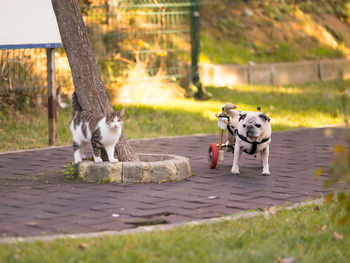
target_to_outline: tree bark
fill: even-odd
[[[94,56],[86,27],[83,20],[79,4],[76,0],[51,0],[56,17],[63,45],[67,55],[72,73],[73,81],[80,106],[85,111],[94,111],[92,112],[107,114],[113,110],[100,76],[98,65]],[[138,160],[138,158],[128,143],[123,131],[122,135],[116,147],[116,155],[120,161],[133,161]]]

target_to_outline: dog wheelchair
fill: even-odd
[[[228,130],[232,135],[234,132],[234,127],[230,125],[230,117],[224,110],[224,108],[222,108],[222,112],[215,115],[218,119],[218,127],[220,128],[219,137],[219,144],[214,143],[210,143],[208,153],[208,163],[209,167],[213,169],[216,167],[219,160],[222,161],[224,158],[224,150],[227,152],[232,151],[233,153],[234,149],[234,145],[232,146],[226,145],[228,144],[223,144],[223,136],[225,131]]]
[[[225,131],[229,132],[232,136],[236,136],[237,127],[234,127],[230,121],[230,117],[225,111],[223,106],[222,108],[222,112],[221,113],[217,113],[214,115],[218,118],[218,122],[217,124],[220,130],[219,133],[219,142],[218,144],[214,143],[210,143],[208,151],[208,164],[211,169],[213,169],[217,166],[218,162],[219,161],[223,161],[224,157],[224,152],[230,152],[234,153],[234,149],[235,145],[230,146],[228,143],[223,144],[223,136]],[[260,112],[261,111],[261,107],[259,105],[256,109]],[[239,112],[241,112],[240,109]]]

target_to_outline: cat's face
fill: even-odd
[[[121,127],[123,123],[124,119],[124,116],[125,110],[123,107],[123,109],[117,112],[115,112],[115,111],[108,115],[107,115],[106,119],[106,123],[112,128],[116,129]]]

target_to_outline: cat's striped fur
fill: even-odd
[[[114,157],[114,149],[120,137],[122,130],[122,126],[124,119],[124,109],[117,112],[114,111],[106,116],[105,115],[92,112],[83,111],[77,99],[76,93],[74,93],[72,97],[73,118],[72,119],[69,126],[73,137],[74,163],[80,163],[84,157],[82,151],[82,147],[90,142],[93,150],[93,157],[95,162],[102,162],[100,155],[102,146],[106,151],[110,162],[116,162],[119,160]]]

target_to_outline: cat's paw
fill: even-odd
[[[110,162],[115,163],[119,162],[118,159],[114,158],[115,159],[110,160]]]
[[[104,161],[100,158],[102,157],[95,157],[94,155],[94,159],[95,163],[99,163]]]

